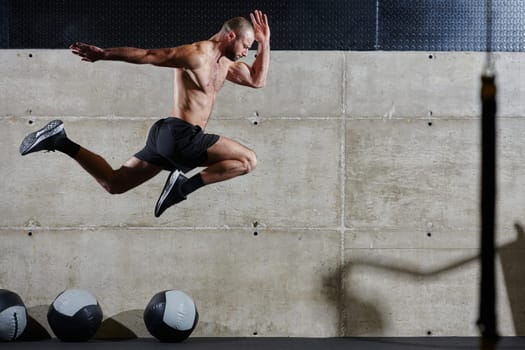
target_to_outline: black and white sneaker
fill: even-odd
[[[62,138],[66,137],[62,120],[53,120],[41,129],[30,134],[25,137],[20,146],[19,149],[21,155],[25,155],[34,152],[45,150],[50,151],[54,151],[56,148],[56,141]]]
[[[187,181],[187,178],[178,170],[173,170],[170,174],[165,184],[162,192],[156,204],[155,209],[155,217],[159,217],[165,210],[173,205],[178,203],[188,198],[182,194],[181,187],[183,183]]]

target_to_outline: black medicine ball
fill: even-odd
[[[94,336],[101,324],[103,313],[95,297],[90,293],[84,290],[78,289],[70,289],[59,294],[49,308],[47,316],[49,324],[55,335],[62,341],[79,342],[87,341]]]
[[[169,290],[158,293],[152,297],[144,312],[144,321],[148,330],[154,337],[163,342],[181,342],[188,338],[195,328],[198,322],[198,312],[193,299],[183,292],[175,290]]]

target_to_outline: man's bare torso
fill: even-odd
[[[174,68],[174,104],[172,116],[180,118],[194,125],[197,125],[204,129],[211,113],[218,92],[222,87],[227,76],[229,67],[233,62],[225,57],[217,58],[219,54],[216,43],[209,41],[194,43],[194,45],[201,45],[198,58],[202,63],[199,68],[194,70],[178,68]]]

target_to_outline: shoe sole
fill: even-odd
[[[41,142],[46,139],[59,133],[64,129],[63,122],[59,120],[55,120],[50,122],[45,126],[39,130],[32,133],[26,136],[22,142],[19,149],[21,155],[25,155],[29,153]]]
[[[156,205],[155,210],[155,216],[158,217],[161,215],[164,210],[160,211],[160,207],[161,208],[169,193],[170,193],[178,178],[181,174],[181,171],[177,170],[175,170],[168,178],[166,182],[160,197]]]

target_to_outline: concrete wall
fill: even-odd
[[[195,299],[202,318],[193,336],[304,336],[325,337],[349,335],[412,336],[477,336],[479,216],[480,76],[484,55],[476,53],[376,52],[273,52],[267,88],[253,90],[226,84],[219,97],[208,131],[236,139],[257,151],[259,166],[251,175],[203,188],[156,220],[152,211],[168,172],[123,195],[109,196],[73,161],[61,153],[17,154],[22,137],[57,117],[64,120],[69,137],[105,157],[115,168],[143,146],[148,128],[157,118],[167,115],[171,108],[172,74],[169,69],[110,62],[85,64],[66,51],[0,51],[0,148],[2,163],[0,170],[0,286],[20,293],[35,320],[49,331],[45,314],[54,297],[65,288],[86,288],[96,295],[107,318],[100,335],[114,337],[125,332],[149,336],[142,322],[142,311],[153,294],[164,289],[182,289]],[[525,132],[525,56],[521,54],[497,54],[499,115],[498,288],[498,313],[502,335],[525,335],[525,278],[520,271],[525,259],[524,235],[520,225],[525,222],[525,144],[522,140]]]

